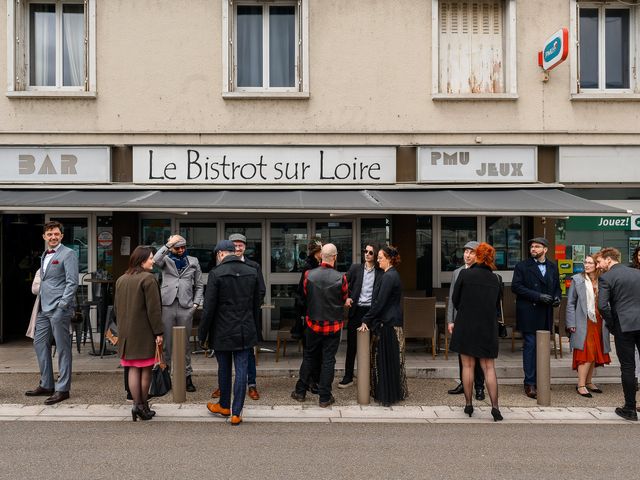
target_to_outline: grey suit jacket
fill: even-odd
[[[609,329],[615,334],[615,325],[618,324],[622,332],[640,331],[640,270],[628,267],[617,263],[599,277],[599,285],[598,308]]]
[[[587,314],[588,306],[587,308],[586,285],[583,274],[577,274],[572,277],[572,282],[567,296],[566,319],[566,328],[576,328],[576,332],[571,335],[570,340],[571,349],[583,350],[587,332],[588,319]],[[609,331],[604,323],[602,330],[603,348],[605,353],[610,352],[610,339]]]
[[[179,274],[174,261],[166,257],[170,252],[165,245],[157,251],[154,257],[155,264],[159,266],[162,270],[162,280],[161,291],[162,305],[167,306],[172,305],[177,298],[180,306],[184,308],[191,308],[195,304],[202,305],[204,285],[202,281],[202,272],[197,257],[187,256],[188,264]]]
[[[75,307],[75,296],[78,285],[78,256],[73,250],[61,244],[50,260],[46,270],[44,270],[44,253],[41,260],[40,308],[42,312],[49,312],[59,308]]]
[[[455,316],[456,310],[453,304],[452,300],[455,284],[459,275],[462,270],[466,269],[466,265],[464,265],[454,270],[452,274],[452,278],[450,286],[448,298],[447,313],[447,323],[455,323]]]

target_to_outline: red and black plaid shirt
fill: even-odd
[[[344,320],[342,317],[339,321],[333,320],[312,320],[307,313],[305,317],[306,324],[310,329],[316,333],[324,335],[329,335],[340,331],[344,325]],[[342,301],[346,302],[348,295],[348,284],[346,275],[342,274],[342,285],[341,287]],[[308,292],[307,286],[308,282],[308,275],[311,270],[307,270],[305,273],[303,286],[304,288],[304,295],[307,296]],[[335,268],[331,265],[322,261],[319,267],[330,268]]]

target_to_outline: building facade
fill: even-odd
[[[164,0],[5,0],[0,6],[6,20],[6,49],[0,49],[0,69],[5,69],[6,91],[0,98],[0,203],[2,213],[0,342],[20,336],[26,328],[33,298],[28,289],[42,250],[41,226],[52,217],[65,223],[65,243],[78,251],[84,284],[91,271],[106,279],[122,274],[130,251],[138,244],[162,245],[173,231],[182,233],[207,272],[213,265],[212,246],[230,233],[241,232],[248,237],[247,253],[262,264],[268,286],[263,317],[264,330],[271,339],[290,313],[306,242],[313,237],[338,244],[340,270],[361,259],[362,242],[398,244],[403,258],[401,272],[404,288],[428,291],[446,285],[462,259],[462,245],[471,239],[488,240],[498,249],[498,267],[508,282],[514,265],[526,255],[526,239],[538,234],[571,247],[570,255],[608,240],[558,237],[556,222],[568,236],[576,217],[628,217],[630,208],[618,202],[636,199],[640,180],[631,164],[639,158],[640,90],[637,76],[640,36],[640,7],[636,1],[614,2],[485,0],[471,1],[431,0],[191,0],[183,2]],[[536,62],[547,38],[564,26],[568,33],[568,60],[546,73]]]

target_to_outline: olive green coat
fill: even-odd
[[[146,272],[131,274],[125,274],[117,280],[115,288],[114,309],[118,330],[118,352],[120,357],[129,360],[151,358],[155,356],[155,336],[163,334],[163,326],[161,314],[161,302],[159,286],[153,274]]]

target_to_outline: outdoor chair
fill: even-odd
[[[405,339],[410,338],[422,338],[431,340],[432,359],[436,357],[437,328],[436,327],[436,297],[404,297],[403,302],[404,327],[403,328]]]

